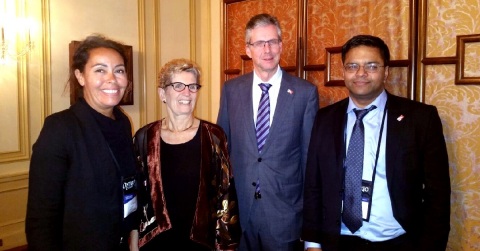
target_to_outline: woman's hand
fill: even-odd
[[[138,241],[139,237],[139,235],[138,230],[132,230],[130,233],[129,241],[129,245],[130,251],[139,251]]]

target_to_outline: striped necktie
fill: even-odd
[[[270,124],[270,103],[268,91],[271,86],[271,84],[260,83],[259,85],[262,91],[261,97],[258,109],[257,119],[256,126],[256,133],[258,152],[261,153],[266,141],[269,132]]]
[[[268,91],[272,84],[261,83],[259,85],[262,91],[262,94],[260,100],[257,117],[256,128],[256,132],[257,144],[258,152],[261,153],[266,141],[269,132],[270,124],[270,103]],[[255,199],[261,199],[260,186],[260,182],[258,178],[257,181],[252,184],[255,186]]]

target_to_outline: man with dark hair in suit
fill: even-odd
[[[282,43],[281,30],[277,18],[267,14],[260,14],[251,18],[247,24],[245,38],[247,55],[253,59],[254,71],[226,82],[222,91],[218,123],[224,130],[228,139],[231,160],[239,204],[240,221],[243,232],[239,250],[290,251],[299,246],[302,218],[304,173],[309,140],[314,117],[319,106],[317,89],[313,84],[285,72],[279,65]]]
[[[304,220],[302,237],[308,250],[336,251],[385,250],[391,251],[416,250],[440,251],[446,248],[450,226],[450,186],[448,157],[440,119],[436,107],[392,95],[385,90],[384,83],[387,79],[390,56],[388,46],[378,37],[367,35],[358,35],[346,42],[342,49],[343,72],[345,84],[349,91],[349,97],[318,111],[312,132],[308,154],[304,201]]]

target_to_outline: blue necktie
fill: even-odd
[[[261,83],[259,85],[262,91],[258,109],[257,119],[256,126],[256,132],[257,144],[258,152],[261,153],[266,141],[269,132],[270,124],[270,103],[268,91],[272,84]],[[260,183],[258,178],[256,183],[252,183],[255,185],[255,199],[261,199],[260,187]]]
[[[345,161],[345,190],[342,219],[344,223],[353,234],[362,226],[362,192],[361,192],[363,168],[364,150],[364,130],[363,119],[365,115],[377,107],[372,105],[369,109],[358,110],[354,109],[357,118],[352,131]]]
[[[270,84],[261,83],[259,85],[262,91],[262,95],[261,96],[259,105],[258,110],[256,126],[256,133],[258,152],[261,152],[265,144],[265,142],[269,132],[270,122],[270,103],[268,91],[271,86]]]

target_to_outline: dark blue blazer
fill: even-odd
[[[262,198],[262,203],[267,206],[267,215],[262,219],[254,219],[252,220],[269,222],[270,230],[273,236],[284,242],[299,239],[302,221],[303,193],[303,185],[308,145],[314,118],[319,106],[317,87],[310,83],[283,71],[279,95],[268,138],[261,154],[258,153],[253,115],[252,87],[253,79],[253,73],[249,73],[228,81],[224,85],[222,92],[218,123],[224,130],[227,136],[231,160],[239,204],[241,227],[245,228],[250,217],[250,210],[254,199],[255,187],[252,183],[260,179]]]

